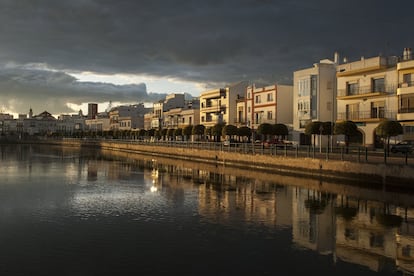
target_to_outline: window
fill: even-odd
[[[255,103],[261,103],[261,96],[260,95],[256,95],[255,99]]]
[[[371,105],[371,118],[384,118],[385,114],[385,102],[383,101],[380,101],[376,102],[372,102]]]
[[[268,120],[272,120],[273,119],[272,112],[273,111],[268,111],[267,114],[267,118]]]
[[[385,79],[383,78],[377,78],[372,80],[372,92],[385,92]]]
[[[358,95],[359,93],[359,84],[356,82],[352,82],[354,83],[347,83],[347,93],[348,97],[350,95]]]
[[[346,119],[349,120],[358,119],[359,117],[359,104],[349,104],[351,105],[346,105]]]
[[[404,86],[402,87],[407,87],[412,86],[411,79],[412,81],[412,75],[410,74],[404,74],[403,77],[403,84]]]
[[[273,93],[268,93],[267,96],[267,100],[268,102],[273,101]]]
[[[303,79],[298,81],[298,96],[309,96],[310,94],[310,79]]]
[[[404,95],[399,95],[399,108],[398,112],[401,113],[414,113],[414,94],[406,94]]]

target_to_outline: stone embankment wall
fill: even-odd
[[[383,182],[392,183],[396,186],[406,186],[414,185],[414,169],[406,165],[377,164],[369,163],[343,161],[306,158],[292,158],[281,156],[273,156],[257,154],[245,154],[233,152],[173,147],[146,145],[113,141],[101,141],[99,142],[81,142],[83,146],[95,146],[105,149],[143,154],[153,156],[174,158],[203,163],[218,164],[231,167],[258,171],[275,172],[300,176],[307,176],[312,178],[321,177],[343,178],[348,180],[353,179],[360,181],[363,180],[367,182]],[[68,145],[79,145],[79,142],[73,141],[62,142]]]

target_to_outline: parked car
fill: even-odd
[[[263,142],[263,145],[266,147],[271,147],[273,144],[275,147],[282,148],[286,148],[284,147],[291,148],[293,144],[293,143],[289,141],[282,140],[278,140],[274,139],[275,140],[267,140]]]
[[[237,141],[234,139],[226,139],[223,143],[224,146],[236,146]]]
[[[390,150],[391,150],[392,153],[398,153],[396,152],[407,153],[412,153],[414,149],[414,141],[408,140],[406,141],[402,141],[396,144],[392,145]]]

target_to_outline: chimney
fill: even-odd
[[[337,66],[339,63],[339,54],[340,53],[336,52],[334,54],[334,62]]]
[[[406,48],[406,50],[407,60],[411,60],[412,58],[412,53],[411,48]]]
[[[411,60],[412,58],[412,53],[411,48],[404,48],[403,53],[403,57],[401,58],[405,61],[406,60]]]

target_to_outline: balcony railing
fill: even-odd
[[[401,88],[410,87],[414,86],[414,81],[406,81],[408,82],[399,83],[399,86],[397,87]]]
[[[342,112],[338,113],[337,119],[340,120],[351,120],[351,121],[375,119],[388,119],[395,120],[397,116],[397,112],[392,110],[381,110],[379,111],[364,111],[346,112]]]
[[[410,107],[412,108],[399,108],[398,113],[414,113],[414,107]]]
[[[372,86],[360,87],[356,88],[351,91],[349,91],[346,89],[338,89],[338,95],[339,97],[352,96],[356,96],[369,94],[376,93],[391,94],[396,93],[396,85],[387,85],[389,86],[370,87]]]

